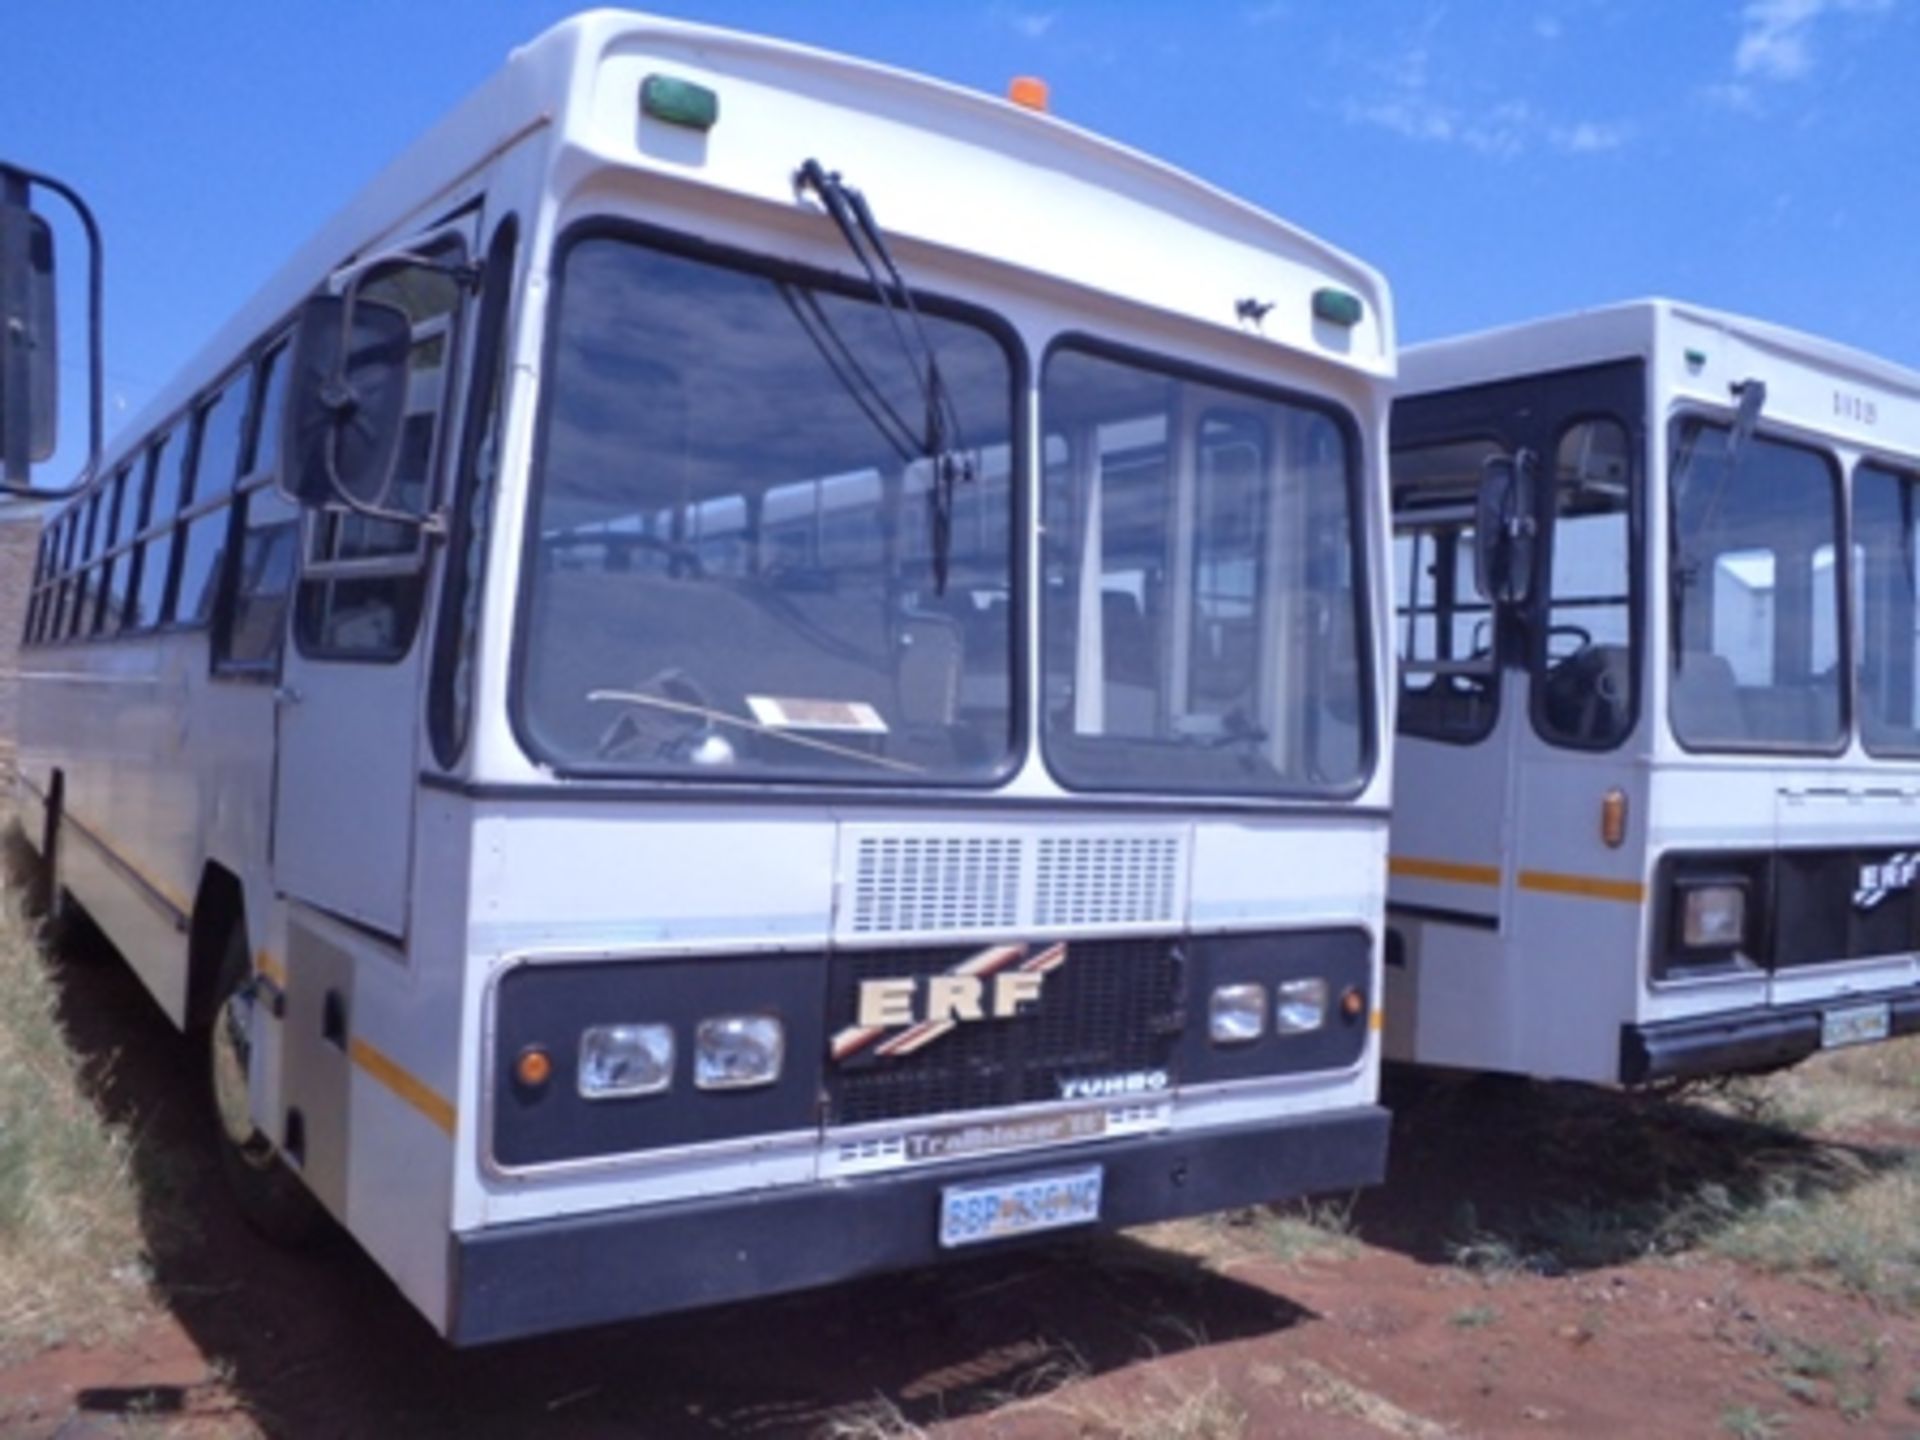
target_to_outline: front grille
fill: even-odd
[[[1920,893],[1915,884],[1915,852],[1910,848],[1875,847],[1808,851],[1781,851],[1774,859],[1771,916],[1771,956],[1774,966],[1784,968],[1912,953],[1920,947]]]
[[[1186,970],[1177,941],[1162,939],[1072,942],[1064,963],[1046,974],[1041,999],[1016,1018],[963,1023],[914,1052],[887,1059],[872,1045],[829,1068],[827,1124],[849,1125],[1060,1100],[1060,1082],[1161,1070],[1173,1081],[1175,1047],[1182,1018]],[[838,953],[830,962],[829,1029],[851,1024],[856,1014],[861,981],[939,975],[976,953],[973,947],[928,950]]]

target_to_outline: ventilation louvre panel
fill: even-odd
[[[1024,831],[960,825],[936,826],[846,826],[841,841],[842,902],[836,928],[843,938],[1002,932],[1021,935],[1050,930],[1121,929],[1178,925],[1184,917],[1187,835],[1180,828],[1064,827]]]
[[[1016,927],[1019,922],[1019,883],[1025,844],[1015,837],[890,835],[862,837],[858,843],[851,930],[856,934],[963,931]]]
[[[1041,927],[1174,922],[1180,847],[1176,836],[1046,837],[1039,840],[1035,896],[1035,923]]]

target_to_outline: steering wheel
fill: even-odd
[[[1550,664],[1565,664],[1593,646],[1593,638],[1590,631],[1580,625],[1569,623],[1556,623],[1549,627],[1547,638],[1548,660]],[[1552,647],[1555,637],[1571,636],[1577,642],[1573,649],[1556,661],[1552,657]]]

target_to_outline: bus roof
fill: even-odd
[[[716,190],[797,209],[791,175],[813,154],[866,192],[888,237],[1004,263],[1063,282],[1235,329],[1237,300],[1267,301],[1322,283],[1346,288],[1364,303],[1360,324],[1339,332],[1308,315],[1306,298],[1258,323],[1260,337],[1376,377],[1391,377],[1394,351],[1388,290],[1378,272],[1265,212],[1146,155],[999,98],[891,68],[782,41],[617,10],[596,10],[565,20],[511,53],[505,65],[392,162],[317,233],[117,435],[102,470],[111,472],[134,440],[167,419],[292,310],[335,268],[390,241],[395,230],[436,199],[461,200],[494,155],[542,130],[554,156],[580,159],[571,184],[613,165],[712,197]],[[708,137],[647,135],[639,124],[638,83],[656,64],[718,92],[721,116]],[[793,142],[770,147],[768,131]]]
[[[1860,350],[1780,325],[1657,296],[1619,303],[1405,347],[1400,356],[1400,392],[1409,394],[1652,354],[1675,333],[1700,337],[1715,333],[1836,376],[1845,376],[1909,397],[1920,398],[1920,373]]]

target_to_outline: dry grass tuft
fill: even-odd
[[[1772,1273],[1796,1274],[1826,1282],[1899,1312],[1920,1312],[1920,1160],[1909,1159],[1906,1163],[1866,1178],[1852,1188],[1808,1191],[1785,1183],[1777,1184],[1763,1202],[1709,1237],[1709,1248],[1724,1256]]]
[[[0,888],[0,1355],[116,1334],[146,1299],[150,1278],[131,1167],[133,1147],[125,1131],[106,1125],[86,1096],[78,1063],[58,1024],[54,987],[37,931],[11,888]]]
[[[1086,1440],[1242,1440],[1249,1435],[1249,1416],[1244,1406],[1213,1375],[1197,1382],[1163,1375],[1150,1378],[1143,1386],[1116,1394],[1105,1387],[1056,1391],[1028,1403],[1033,1409],[1064,1420],[1072,1427],[1068,1433]]]
[[[1316,1362],[1299,1358],[1286,1367],[1255,1367],[1253,1379],[1270,1387],[1296,1388],[1302,1405],[1310,1410],[1357,1419],[1386,1435],[1408,1440],[1443,1440],[1453,1433],[1448,1427],[1407,1410],[1383,1396],[1362,1387]]]

